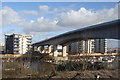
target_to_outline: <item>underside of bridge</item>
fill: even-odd
[[[43,53],[44,53],[44,46],[47,45],[48,45],[48,53],[52,52],[51,51],[51,45],[53,45],[53,56],[56,57],[57,57],[58,52],[57,51],[57,45],[62,45],[62,49],[63,49],[62,55],[63,57],[67,56],[67,45],[73,42],[79,41],[81,40],[96,39],[118,39],[119,41],[120,37],[119,29],[120,27],[120,20],[118,19],[119,20],[115,20],[113,21],[107,22],[100,24],[94,25],[87,27],[79,29],[72,31],[56,36],[49,39],[44,40],[33,44],[33,48],[34,47],[38,48],[39,47],[40,52]]]

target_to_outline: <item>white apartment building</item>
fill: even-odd
[[[5,49],[7,54],[24,54],[30,50],[31,50],[32,38],[31,36],[27,35],[13,34],[11,35],[5,35]]]
[[[80,41],[79,46],[79,53],[94,53],[94,47],[95,49],[94,44],[94,40],[92,39],[88,40],[84,40]]]
[[[0,54],[4,52],[5,49],[5,45],[2,43],[0,43]]]

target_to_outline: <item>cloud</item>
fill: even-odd
[[[59,11],[62,11],[60,9],[56,8],[50,8],[49,6],[45,5],[41,5],[40,7],[39,5],[40,12],[39,10],[39,14],[52,14],[57,15]]]
[[[50,33],[46,32],[31,32],[30,35],[31,35],[35,38],[33,38],[33,42],[37,42],[41,40],[44,40],[57,35],[56,32],[48,32]]]
[[[29,16],[33,15],[31,16],[35,15],[38,15],[38,12],[33,10],[29,11],[30,10],[24,10],[20,11],[20,14],[25,15],[31,15]]]
[[[62,13],[60,19],[58,23],[58,25],[65,27],[79,28],[95,24],[102,22],[113,20],[117,19],[118,18],[118,14],[117,10],[118,12],[118,7],[116,6],[115,8],[105,9],[97,11],[95,11],[89,10],[83,7],[78,10],[79,11],[72,10],[66,13]]]
[[[39,6],[40,11],[43,13],[49,13],[50,11],[49,10],[49,6],[45,5],[40,5],[42,6]]]
[[[39,32],[54,31],[60,30],[63,28],[58,25],[56,25],[57,23],[57,21],[53,19],[54,20],[45,19],[44,17],[40,17],[36,20],[31,20],[29,21],[24,18],[21,16],[20,16],[19,12],[17,12],[11,8],[6,6],[4,8],[3,6],[2,14],[3,20],[2,18],[3,26],[13,26],[22,27],[23,29],[26,33],[35,32]]]
[[[22,25],[24,26],[24,31],[27,32],[45,32],[58,31],[63,29],[63,27],[62,27],[58,25],[57,26],[57,21],[55,20],[44,19],[44,17],[41,17],[36,20],[37,21],[33,20],[32,21],[25,23],[27,24]]]
[[[42,22],[44,19],[44,17],[41,17],[37,19],[38,22]]]
[[[2,17],[2,19],[1,23],[2,21],[2,26],[15,25],[20,26],[24,24],[25,19],[20,16],[18,16],[20,15],[11,8],[6,6],[2,8],[4,9],[1,10]]]
[[[2,11],[0,9],[0,29],[2,26]]]
[[[26,20],[25,17],[21,16],[19,12],[16,11],[11,8],[6,6],[4,7],[3,8],[0,12],[1,15],[2,13],[2,18],[4,28],[6,26],[12,26],[21,27],[23,28],[23,32],[25,32],[27,34],[35,34],[36,32],[37,36],[40,32],[44,33],[42,32],[51,32],[60,31],[64,30],[65,31],[79,28],[94,24],[102,23],[103,22],[113,20],[118,18],[118,14],[117,10],[118,8],[117,6],[113,8],[100,10],[96,11],[90,10],[83,7],[78,10],[71,10],[67,12],[67,11],[62,13],[60,12],[61,13],[58,12],[58,8],[54,8],[54,9],[50,11],[50,7],[46,5],[43,5],[39,7],[41,12],[48,13],[52,13],[56,14],[57,13],[62,15],[60,15],[56,17],[51,18],[53,19],[49,19],[39,15],[40,16],[36,19],[32,20],[33,19],[29,20]],[[35,15],[40,14],[36,11],[30,11],[24,10],[20,12],[30,15]]]

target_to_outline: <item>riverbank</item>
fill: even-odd
[[[27,55],[22,56],[18,58],[3,58],[2,63],[2,76],[3,80],[9,79],[14,80],[22,79],[20,80],[27,79],[37,79],[42,80],[40,79],[47,80],[56,80],[60,79],[65,80],[63,79],[69,80],[67,79],[71,80],[78,79],[78,80],[85,79],[90,79],[94,80],[98,76],[103,79],[104,78],[108,79],[106,80],[112,79],[117,80],[119,77],[119,73],[118,73],[120,69],[119,69],[118,65],[117,58],[115,58],[113,62],[110,62],[106,64],[106,62],[96,62],[92,63],[89,61],[93,61],[93,57],[91,60],[89,56],[89,59],[88,59],[85,57],[81,58],[77,57],[77,59],[75,58],[71,60],[66,61],[62,61],[58,62],[54,61],[52,57],[48,55],[43,54],[39,55],[32,55],[28,57]],[[109,58],[110,57],[106,58],[109,59]],[[55,64],[58,63],[60,64]],[[95,58],[94,60],[96,60]],[[38,56],[40,57],[37,57]],[[54,62],[51,62],[52,61]]]
[[[30,62],[19,62],[13,61],[15,62],[4,62],[3,65],[4,69],[3,67],[2,72],[3,70],[2,74],[2,78],[5,79],[22,79],[20,78],[25,79],[29,78],[36,79],[34,78],[39,79],[44,79],[42,78],[47,79],[65,79],[69,80],[67,79],[73,80],[75,78],[80,79],[84,79],[88,78],[95,79],[98,74],[100,77],[101,78],[107,78],[108,80],[112,78],[114,79],[115,77],[115,80],[117,80],[118,77],[119,79],[119,69],[106,69],[94,70],[96,69],[92,70],[84,70],[80,68],[81,69],[77,68],[81,66],[77,66],[77,67],[75,66],[76,64],[69,65],[69,67],[64,70],[56,70],[57,68],[55,67],[59,65],[54,65],[46,62],[40,62],[40,64],[36,63],[38,62],[32,62],[30,65]],[[60,67],[60,65],[59,67],[63,69],[63,66]],[[74,67],[76,68],[74,70],[73,66]],[[70,67],[71,66],[73,67]]]
[[[12,79],[20,79],[22,78],[27,79],[27,78],[32,79],[50,79],[50,80],[54,79],[58,80],[56,79],[66,79],[66,80],[70,79],[68,80],[79,79],[77,80],[82,79],[96,79],[96,76],[99,75],[101,79],[103,78],[108,80],[112,79],[117,80],[119,79],[118,72],[118,70],[105,70],[91,71],[85,70],[87,71],[70,71],[58,72],[54,74],[48,74],[44,75],[40,74],[28,75],[23,77],[22,75],[20,78],[20,76],[17,78],[18,77]],[[7,78],[2,78],[5,79],[9,79]]]

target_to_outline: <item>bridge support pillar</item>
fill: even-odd
[[[34,46],[33,49],[33,51],[38,51],[38,47],[36,46]]]
[[[51,53],[52,49],[51,50],[51,45],[48,45],[48,53]]]
[[[65,57],[67,56],[67,46],[66,45],[62,45],[62,56]]]
[[[45,53],[44,46],[41,46],[41,53]]]
[[[56,57],[58,56],[57,45],[54,45],[53,48],[54,49],[53,56]]]
[[[41,51],[41,47],[39,47],[41,46],[37,47],[37,49],[40,53]]]

